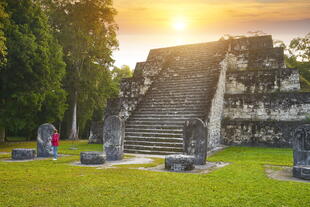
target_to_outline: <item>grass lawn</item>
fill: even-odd
[[[280,181],[269,179],[264,172],[264,164],[292,166],[292,151],[289,149],[267,148],[233,147],[228,148],[210,157],[208,161],[218,161],[231,162],[232,164],[208,174],[193,174],[145,171],[130,169],[130,165],[112,169],[101,169],[72,166],[67,164],[80,159],[78,155],[81,150],[101,150],[103,145],[89,145],[85,142],[75,143],[79,150],[70,150],[71,142],[63,141],[59,152],[73,155],[60,158],[58,161],[45,160],[17,163],[0,162],[0,206],[81,206],[85,207],[92,206],[113,206],[117,207],[130,206],[152,206],[157,207],[162,206],[177,207],[200,207],[204,206],[221,207],[239,206],[246,207],[266,206],[283,207],[310,207],[310,184],[287,181]],[[35,147],[35,142],[19,143],[0,145],[0,152],[7,152],[16,147]],[[0,158],[6,158],[11,156],[6,154],[0,154]],[[156,159],[157,164],[163,160]]]

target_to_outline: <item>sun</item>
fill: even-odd
[[[185,20],[181,18],[176,18],[178,19],[174,19],[172,22],[172,26],[175,30],[180,31],[181,31],[185,30],[187,25]]]

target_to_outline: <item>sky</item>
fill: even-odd
[[[291,39],[298,37],[302,37],[310,32],[310,0],[204,0],[114,0],[114,7],[118,12],[115,18],[119,28],[118,35],[119,45],[119,49],[113,53],[116,66],[128,65],[134,70],[136,62],[141,62],[145,61],[150,49],[186,44],[214,41],[220,39],[224,34],[237,35],[247,35],[249,31],[262,31],[267,34],[271,34],[274,39],[283,41],[288,44]]]

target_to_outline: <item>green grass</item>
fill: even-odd
[[[216,170],[209,174],[196,174],[161,172],[143,171],[129,168],[138,166],[129,165],[111,169],[101,169],[73,166],[68,164],[79,159],[78,154],[80,150],[100,150],[103,145],[89,145],[83,142],[77,144],[79,149],[73,152],[69,150],[70,143],[62,142],[62,153],[75,154],[71,156],[63,157],[56,161],[46,160],[18,163],[0,162],[0,206],[102,206],[106,207],[111,206],[119,207],[128,206],[151,206],[158,207],[162,206],[177,207],[200,207],[204,206],[215,207],[229,207],[233,206],[252,207],[260,206],[289,207],[310,206],[310,184],[287,181],[280,181],[269,179],[264,172],[264,164],[292,166],[292,153],[291,149],[236,147],[230,147],[209,158],[210,161],[219,161],[230,162],[231,164],[223,168]],[[0,151],[6,151],[15,146],[1,146]],[[156,159],[156,164],[161,164],[162,159]],[[0,155],[0,157],[6,157],[10,155]]]
[[[27,141],[27,138],[25,137],[7,137],[7,139],[6,137],[7,141],[15,142],[19,141],[17,142],[26,141]]]
[[[79,141],[70,141],[66,140],[64,141],[60,141],[59,152],[61,154],[79,155],[81,151],[101,151],[103,150],[103,146],[98,144],[88,144],[87,140]],[[25,147],[26,148],[36,148],[36,142],[32,141],[33,142],[8,142],[0,144],[0,152],[11,152],[12,149]],[[77,150],[73,149],[70,148],[77,148]]]

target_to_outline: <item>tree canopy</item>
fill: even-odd
[[[51,21],[57,37],[63,48],[65,56],[65,61],[67,65],[67,73],[65,79],[65,88],[69,95],[68,103],[70,107],[70,116],[67,117],[67,122],[70,122],[69,137],[72,139],[78,139],[78,131],[83,129],[87,120],[91,118],[95,110],[104,107],[106,100],[110,95],[116,93],[112,86],[111,75],[109,69],[113,64],[112,51],[117,48],[118,44],[116,37],[117,26],[114,21],[114,17],[117,12],[113,9],[111,0],[82,0],[73,2],[68,0],[66,1],[49,1],[48,6],[51,18]]]
[[[7,13],[5,12],[4,7],[5,4],[2,1],[0,4],[0,67],[4,65],[6,62],[6,58],[7,50],[5,42],[6,40],[4,33],[4,23],[8,17]]]
[[[66,108],[65,102],[66,94],[62,87],[61,82],[65,74],[65,64],[63,60],[63,55],[61,47],[53,36],[51,28],[48,23],[48,19],[39,5],[30,0],[17,1],[5,0],[5,12],[10,16],[2,21],[4,36],[6,38],[7,58],[7,63],[0,68],[1,85],[0,94],[1,99],[0,108],[0,125],[13,131],[24,130],[24,133],[29,136],[37,127],[41,122],[52,122],[62,118],[63,113]],[[53,105],[49,110],[48,105]]]

